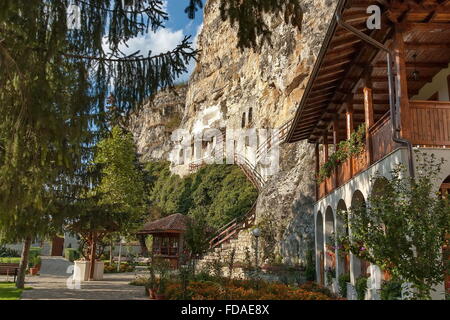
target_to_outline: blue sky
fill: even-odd
[[[127,42],[128,48],[121,48],[126,54],[130,54],[140,50],[145,57],[150,49],[154,55],[171,50],[176,47],[187,34],[192,36],[191,40],[195,43],[199,32],[200,32],[203,25],[203,12],[198,11],[194,20],[189,19],[184,11],[188,4],[188,0],[165,0],[165,8],[169,15],[169,20],[165,23],[165,28],[161,28],[155,33],[151,32],[143,36],[140,36],[132,39]],[[189,66],[189,73],[181,76],[177,82],[185,81],[188,80],[190,75],[195,67],[195,61],[193,61]]]

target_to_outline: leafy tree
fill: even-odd
[[[82,193],[79,200],[75,203],[76,213],[69,221],[72,229],[83,237],[89,245],[88,253],[92,262],[96,259],[97,253],[94,249],[103,238],[107,236],[110,243],[118,236],[113,234],[114,232],[125,236],[132,233],[143,223],[146,204],[146,199],[143,174],[138,163],[132,135],[116,125],[111,131],[110,137],[104,139],[99,142],[92,167],[94,172],[98,171],[97,181],[92,182],[87,193]]]
[[[189,38],[185,38],[174,50],[154,56],[151,52],[125,55],[119,50],[130,38],[159,29],[169,17],[162,9],[162,0],[136,0],[133,7],[128,6],[131,1],[62,0],[58,1],[36,0],[2,0],[0,4],[0,139],[0,230],[5,238],[26,240],[24,248],[28,248],[34,236],[49,233],[43,221],[55,221],[55,211],[48,204],[69,202],[76,191],[70,190],[83,184],[77,180],[84,180],[82,167],[89,157],[84,152],[97,141],[97,135],[92,128],[104,129],[107,125],[105,114],[106,97],[113,94],[119,113],[126,114],[155,90],[172,86],[176,78],[187,70],[187,65],[196,53],[190,46]],[[80,29],[69,30],[68,26],[67,11],[69,4],[80,6],[81,20]],[[27,252],[24,252],[17,287],[23,287],[23,273],[27,264]]]
[[[375,181],[383,181],[368,199],[369,206],[358,205],[351,208],[348,216],[340,213],[349,225],[352,237],[346,236],[339,240],[343,246],[357,256],[379,266],[384,270],[388,271],[396,278],[412,284],[414,298],[423,299],[428,299],[433,286],[444,280],[444,274],[449,271],[445,262],[448,257],[442,257],[442,247],[449,244],[446,235],[450,230],[450,211],[449,200],[445,199],[434,191],[434,185],[443,161],[436,160],[435,156],[418,153],[416,162],[419,166],[415,179],[408,176],[403,166],[399,166],[393,170],[391,179],[386,179],[380,176],[374,176]]]
[[[131,133],[127,133],[117,126],[112,129],[110,137],[100,141],[98,145],[94,163],[100,166],[101,176],[100,184],[98,186],[98,192],[102,195],[100,203],[111,205],[115,211],[123,213],[128,213],[129,219],[131,223],[140,219],[145,211],[145,201],[144,182],[143,175],[138,163],[135,146]]]
[[[151,162],[146,165],[146,173],[152,209],[165,215],[174,213],[174,212],[193,215],[197,208],[201,207],[208,225],[214,228],[219,228],[233,219],[244,215],[252,206],[257,197],[257,191],[237,166],[223,165],[210,165],[201,169],[195,173],[183,178],[171,174],[169,168],[169,162]],[[156,214],[153,218],[159,218]]]
[[[193,265],[193,270],[195,270],[195,264],[196,260],[200,258],[209,248],[209,241],[212,235],[212,230],[209,226],[205,218],[206,216],[207,209],[203,207],[197,207],[191,211],[191,219],[188,223],[187,229],[184,237],[187,248],[191,256],[191,261]]]
[[[255,202],[258,194],[256,189],[251,185],[238,167],[232,167],[231,172],[225,177],[221,183],[221,189],[214,197],[214,199],[209,208],[209,213],[211,225],[218,227],[224,225],[234,219],[245,215]]]

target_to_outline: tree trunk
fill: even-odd
[[[95,263],[96,259],[96,234],[97,233],[93,232],[91,234],[91,249],[90,266],[90,270],[89,279],[90,281],[94,280]]]
[[[25,240],[24,242],[22,251],[20,264],[17,278],[16,285],[17,288],[22,289],[24,288],[25,280],[25,276],[29,258],[29,253],[31,244],[31,240],[32,241],[30,236],[28,236]]]

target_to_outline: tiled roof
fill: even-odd
[[[144,226],[138,233],[143,234],[164,231],[168,230],[177,231],[183,232],[187,230],[187,225],[190,219],[188,216],[181,214],[177,213],[160,219],[155,221],[148,222]]]

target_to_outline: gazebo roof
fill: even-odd
[[[148,234],[164,232],[166,231],[182,233],[187,230],[187,225],[191,218],[183,214],[177,213],[160,219],[155,221],[148,222],[144,226],[137,234]]]

